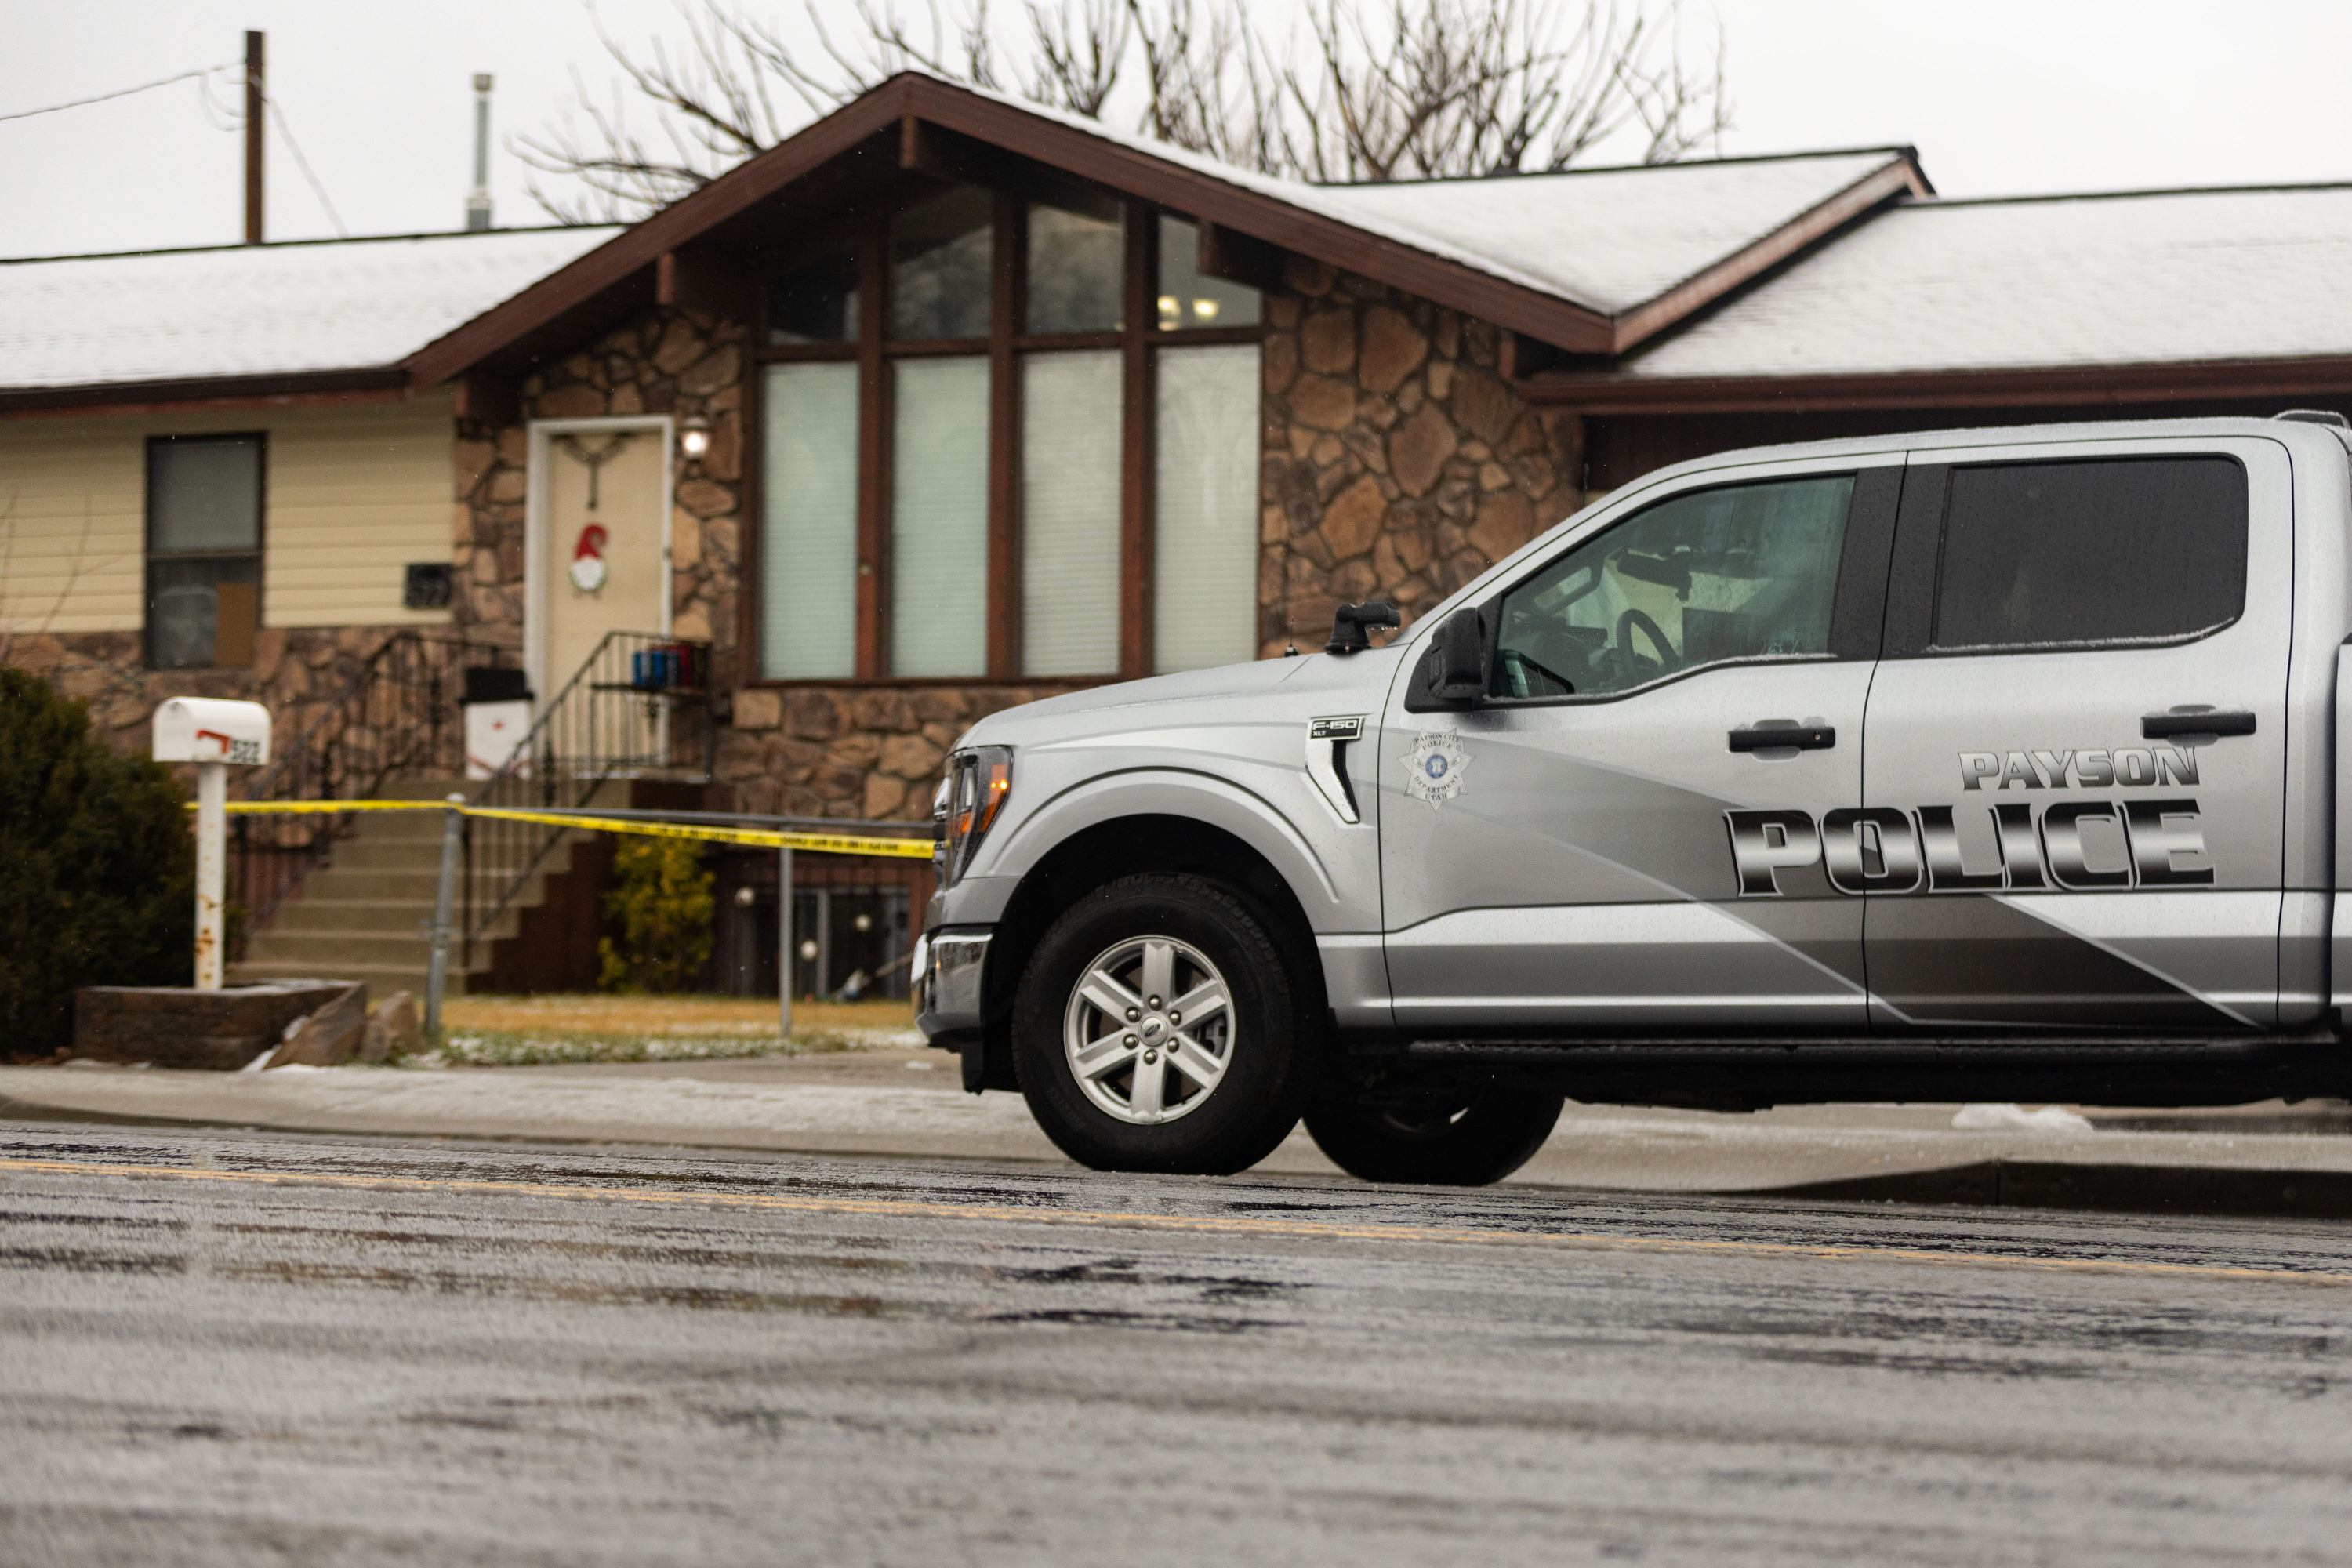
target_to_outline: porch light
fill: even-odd
[[[678,429],[678,445],[682,456],[689,461],[699,461],[709,452],[711,437],[711,426],[708,419],[695,415],[682,421]]]

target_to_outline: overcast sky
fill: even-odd
[[[2352,180],[2351,7],[2341,1],[1979,0],[1938,4],[1868,0],[1687,0],[1684,25],[1696,43],[1720,26],[1737,123],[1723,150],[1732,154],[1911,142],[1945,195],[1981,195],[2195,184]],[[506,136],[544,125],[570,98],[572,70],[594,85],[610,79],[595,24],[631,40],[681,32],[672,0],[600,0],[594,18],[578,0],[408,0],[369,5],[306,0],[83,0],[68,5],[10,0],[0,26],[0,117],[238,58],[247,27],[268,31],[270,79],[292,132],[349,233],[402,233],[461,227],[468,175],[472,72],[497,74],[494,193],[501,226],[547,221],[524,195],[525,171],[503,146]],[[24,256],[227,243],[241,232],[241,137],[209,121],[193,82],[0,126],[0,255]],[[273,132],[267,226],[272,239],[331,236],[336,226]],[[797,18],[798,4],[748,6]]]

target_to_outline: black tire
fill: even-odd
[[[1112,1171],[1227,1174],[1249,1168],[1271,1152],[1295,1127],[1312,1082],[1314,1025],[1267,919],[1251,901],[1218,883],[1189,875],[1148,874],[1127,877],[1088,892],[1055,921],[1041,941],[1018,984],[1013,1023],[1013,1048],[1023,1092],[1041,1130],[1067,1155],[1091,1168]],[[1180,1073],[1172,1052],[1159,1082],[1173,1086],[1165,1103],[1175,1107],[1181,1093],[1199,1094],[1198,1102],[1148,1125],[1123,1119],[1097,1100],[1120,1100],[1119,1084],[1135,1080],[1115,1073],[1085,1089],[1065,1035],[1082,1003],[1076,990],[1107,957],[1147,938],[1169,939],[1213,964],[1227,996],[1228,1034],[1202,1036],[1224,1052],[1217,1081],[1205,1092]],[[1078,1031],[1092,1037],[1095,1016],[1084,1014]],[[1142,1071],[1138,1053],[1128,1074]]]
[[[1565,1101],[1561,1094],[1490,1082],[1402,1106],[1341,1101],[1315,1105],[1304,1114],[1308,1131],[1324,1153],[1349,1173],[1371,1182],[1462,1186],[1489,1185],[1516,1171],[1535,1154],[1553,1131]]]

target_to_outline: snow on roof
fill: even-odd
[[[1916,200],[1886,212],[1625,362],[1622,374],[1634,378],[1755,377],[2150,363],[2352,353],[2352,186],[2316,186],[1993,201]]]
[[[611,226],[234,247],[0,263],[0,388],[36,388],[387,367],[621,232]]]
[[[1397,243],[1607,315],[1629,310],[1746,247],[1874,172],[1908,155],[1907,150],[1852,151],[1463,179],[1325,186],[1257,173],[1068,111],[931,77],[931,80],[1341,222]]]
[[[1319,205],[1329,215],[1427,249],[1450,244],[1489,270],[1516,272],[1544,290],[1607,314],[1622,314],[1761,239],[1905,154],[1882,150],[1453,180],[1315,188]]]

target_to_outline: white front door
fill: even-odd
[[[562,420],[534,426],[539,449],[538,607],[541,619],[532,637],[534,689],[542,704],[556,698],[611,631],[664,634],[669,625],[666,555],[668,444],[667,424]],[[597,680],[628,680],[626,664],[615,670],[595,672]]]

